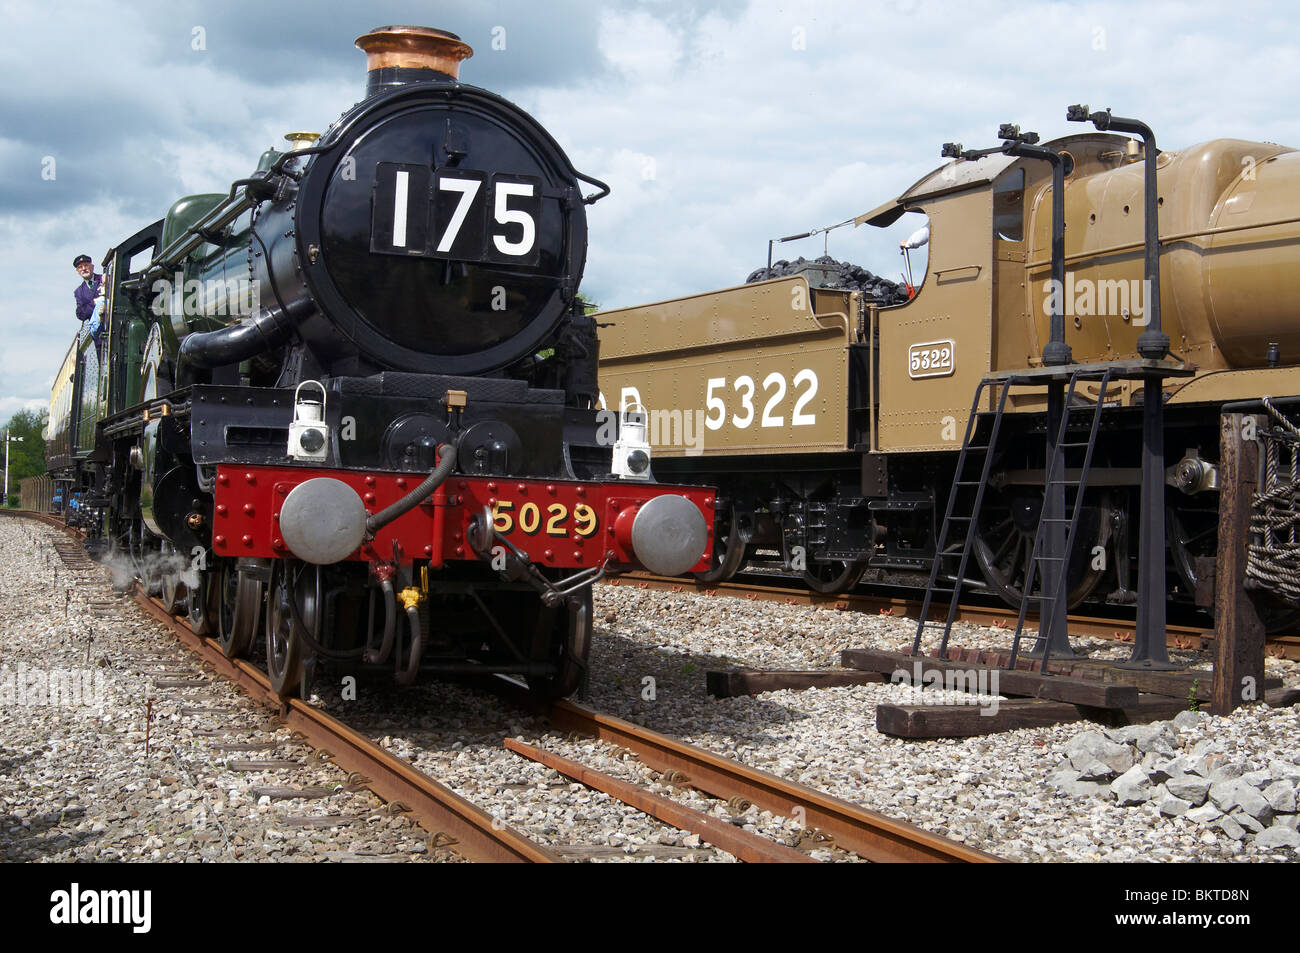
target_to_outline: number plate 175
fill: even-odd
[[[955,371],[955,346],[953,341],[945,340],[915,344],[910,346],[908,360],[909,375],[912,379],[953,375]]]

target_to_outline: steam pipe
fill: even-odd
[[[1166,555],[1163,373],[1158,371],[1143,377],[1143,434],[1139,534],[1137,623],[1132,654],[1127,665],[1137,668],[1170,669],[1166,643]],[[1089,113],[1086,105],[1071,105],[1067,111],[1067,121],[1091,121],[1099,131],[1114,130],[1140,135],[1144,143],[1144,235],[1146,304],[1148,325],[1138,337],[1136,348],[1140,358],[1160,362],[1168,353],[1170,340],[1161,327],[1158,228],[1157,151],[1154,133],[1141,121],[1111,116],[1110,111]]]
[[[396,613],[396,600],[394,588],[390,579],[381,579],[381,588],[384,594],[385,606],[385,621],[381,644],[378,650],[368,648],[363,656],[363,662],[383,664],[389,657],[392,650],[395,627]]]
[[[122,286],[129,289],[149,288],[153,280],[167,274],[190,254],[210,239],[205,236],[221,232],[245,212],[254,207],[262,199],[250,189],[237,196],[233,193],[241,185],[265,184],[265,179],[260,178],[240,180],[232,185],[230,196],[210,211],[178,237],[166,248],[159,251],[146,271],[137,278],[124,281]]]
[[[247,360],[283,345],[288,339],[300,319],[314,307],[309,298],[296,299],[283,310],[277,306],[263,307],[240,322],[214,331],[189,334],[180,345],[177,361],[177,386],[183,386],[194,383],[193,372],[198,369],[209,369]]]
[[[1144,142],[1144,251],[1148,325],[1138,338],[1137,350],[1142,359],[1161,360],[1169,353],[1170,337],[1163,332],[1161,324],[1158,220],[1157,156],[1158,152],[1154,134],[1148,125],[1138,120],[1112,116],[1109,110],[1089,113],[1087,105],[1073,105],[1067,109],[1067,121],[1091,121],[1099,131],[1113,130],[1139,135]]]
[[[372,537],[376,531],[413,509],[440,486],[455,468],[457,454],[453,444],[441,444],[437,449],[439,459],[434,469],[422,483],[401,499],[369,517],[366,522],[365,529],[367,537]]]
[[[1053,291],[1051,299],[1053,305],[1050,320],[1050,340],[1041,352],[1044,366],[1060,366],[1072,363],[1072,351],[1065,341],[1064,291],[1065,282],[1064,159],[1060,154],[1048,148],[1014,138],[1005,144],[1002,151],[1011,156],[1037,159],[1049,162],[1052,168],[1053,197],[1052,206],[1051,280]],[[1005,125],[1002,131],[1009,131]]]
[[[398,684],[403,685],[409,685],[413,684],[418,673],[422,650],[422,634],[418,606],[413,604],[407,606],[406,610],[411,631],[412,643],[408,666],[405,670],[399,670],[395,677]]]

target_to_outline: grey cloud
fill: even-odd
[[[216,68],[261,83],[279,85],[305,78],[333,78],[353,72],[361,85],[365,61],[351,41],[374,27],[390,24],[405,24],[435,27],[456,33],[476,50],[461,76],[466,82],[497,87],[564,84],[600,69],[596,46],[596,16],[600,8],[575,0],[522,5],[498,3],[398,2],[375,8],[349,3],[235,3],[219,5],[192,0],[181,4],[157,3],[158,29],[173,38],[163,53],[165,62],[182,65],[196,55],[205,55]],[[206,53],[196,54],[190,48],[193,27],[205,29]],[[492,50],[493,27],[505,28],[506,50]]]
[[[1079,129],[1064,123],[1064,106],[1079,100],[1152,121],[1163,146],[1175,148],[1224,134],[1300,145],[1300,126],[1286,96],[1300,75],[1293,15],[1284,5],[1246,5],[1229,12],[1208,3],[1042,5],[990,0],[962,4],[920,0],[859,4],[814,0],[734,2],[396,2],[377,13],[358,4],[159,2],[107,7],[95,52],[51,74],[30,51],[15,48],[0,64],[0,216],[12,216],[0,229],[24,235],[35,213],[69,213],[4,260],[0,333],[9,337],[17,313],[48,313],[59,333],[48,346],[48,360],[18,388],[15,365],[0,377],[0,394],[38,395],[71,336],[71,254],[84,248],[98,257],[107,245],[159,215],[185,190],[219,188],[253,164],[269,131],[330,120],[362,94],[364,61],[351,40],[381,22],[432,25],[461,34],[477,51],[462,75],[527,107],[565,143],[579,169],[615,184],[615,193],[592,209],[589,261],[583,288],[605,305],[632,304],[736,283],[765,259],[767,238],[838,221],[895,196],[938,164],[943,140],[993,146],[998,123],[1011,120],[1051,138]],[[643,64],[640,74],[608,59],[601,45],[604,19],[638,12],[673,34],[672,62]],[[830,252],[896,278],[899,238],[866,227],[833,233]],[[81,202],[111,197],[118,218],[83,228]],[[42,183],[34,174],[33,157],[59,156],[58,182]],[[781,247],[777,255],[821,254],[820,239]],[[638,157],[654,159],[659,179],[641,184]],[[491,50],[491,28],[506,27],[507,51]],[[164,146],[184,147],[184,168],[171,168]],[[190,50],[191,29],[205,27],[207,51]],[[807,51],[791,49],[791,29],[807,29]],[[85,118],[83,93],[92,92],[103,114]],[[1092,49],[1096,29],[1104,30],[1105,50]],[[47,272],[39,262],[57,256],[58,268]]]

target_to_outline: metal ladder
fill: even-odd
[[[974,537],[972,530],[981,508],[1007,400],[1014,379],[985,379],[981,380],[974,397],[943,520],[935,546],[935,554],[912,648],[912,655],[919,655],[922,636],[927,628],[944,629],[938,657],[945,657],[951,629],[959,604]],[[949,538],[955,524],[967,524],[958,568],[951,587],[939,587],[938,581]],[[986,389],[1001,387],[987,444],[975,444],[971,442],[977,428],[982,398]],[[934,597],[938,593],[947,594],[950,599],[945,624],[927,622]],[[964,490],[975,487],[975,500],[968,516],[955,515],[957,501]],[[966,479],[968,456],[973,455],[977,458],[983,453],[983,460],[978,481]]]
[[[1035,535],[1034,545],[1026,572],[1020,609],[1008,666],[1015,668],[1028,607],[1031,601],[1039,603],[1039,641],[1043,650],[1039,671],[1046,672],[1050,652],[1049,607],[1057,605],[1068,596],[1070,567],[1074,541],[1087,487],[1092,458],[1107,390],[1112,378],[1112,371],[1108,368],[1101,373],[1095,405],[1071,408],[1077,382],[1094,374],[1073,373],[1068,381],[1055,451],[1050,461],[1044,486],[1044,501]],[[1067,499],[1073,490],[1073,505],[1067,503],[1068,517],[1048,518],[1047,496],[1053,486],[1065,487]],[[1092,412],[1087,440],[1069,442],[1067,438],[1072,410]],[[1032,594],[1036,578],[1042,578],[1041,565],[1049,561],[1059,562],[1060,569],[1055,590],[1050,596],[1040,588],[1039,594]],[[1066,526],[1063,550],[1059,557],[1043,553],[1047,529],[1053,522]],[[1068,480],[1067,451],[1084,451],[1078,481]]]

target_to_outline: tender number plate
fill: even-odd
[[[955,346],[952,340],[939,341],[914,344],[909,348],[908,365],[909,376],[914,379],[954,375],[955,369]]]

